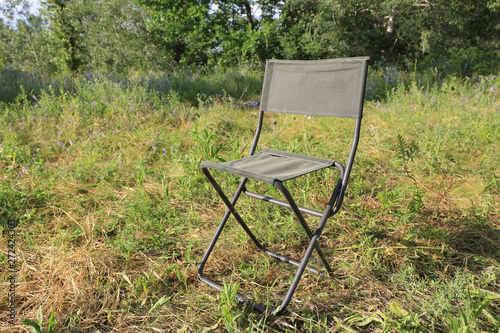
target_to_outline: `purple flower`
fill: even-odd
[[[103,132],[102,134],[102,138],[105,138],[105,134]]]
[[[167,154],[166,153],[165,149],[163,149],[163,155]]]
[[[71,139],[70,138],[69,142],[72,147],[73,143]]]
[[[22,171],[23,173],[30,174],[28,172],[28,168],[25,166],[23,166]]]
[[[38,100],[34,94],[33,97],[37,102]]]
[[[12,132],[13,126],[10,126],[10,130],[8,131]]]

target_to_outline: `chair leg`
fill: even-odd
[[[215,180],[208,170],[207,168],[202,168],[202,170],[209,181],[228,208],[224,217],[222,221],[225,223],[227,220],[230,214],[232,214],[243,228],[255,244],[260,250],[264,251],[265,247],[261,245],[255,236],[248,227],[234,207],[240,195],[244,190],[247,179],[243,177],[231,203]],[[221,231],[224,226],[221,221],[222,226]]]
[[[311,255],[315,249],[322,263],[331,277],[333,272],[317,243],[323,229],[332,207],[332,199],[326,208],[314,235],[311,231],[289,191],[286,188],[281,182],[275,181],[274,186],[284,195],[296,217],[299,221],[305,232],[310,240],[310,242],[294,278],[282,303],[273,313],[273,315],[279,315],[286,309],[296,289],[304,271],[306,268]]]
[[[290,193],[282,183],[276,180],[274,186],[284,195],[296,217],[299,221],[308,238],[312,241],[313,235],[309,227],[299,209]],[[314,246],[315,249],[323,265],[327,271],[329,276],[332,276],[333,272],[328,262],[324,256],[319,246]],[[323,215],[327,214],[325,212]]]
[[[295,276],[294,277],[285,297],[281,304],[272,314],[276,316],[282,314],[290,302],[293,295],[296,289],[309,260],[310,257],[313,251],[316,247],[317,240],[318,240],[321,233],[317,230],[313,236],[308,247],[300,265]]]
[[[210,243],[200,263],[198,270],[199,279],[213,288],[221,291],[222,287],[218,284],[210,280],[203,276],[203,270],[208,259],[225,226],[230,215],[232,214],[259,249],[270,256],[298,267],[298,270],[283,302],[272,314],[277,315],[283,312],[290,301],[302,275],[305,269],[318,274],[322,274],[322,272],[307,266],[308,261],[311,254],[315,248],[328,272],[330,275],[332,271],[320,249],[315,245],[319,236],[313,235],[310,230],[293,199],[284,186],[280,183],[283,188],[279,188],[283,193],[289,202],[291,207],[311,241],[308,249],[304,257],[300,263],[294,260],[268,250],[258,241],[256,237],[248,227],[234,207],[241,194],[244,190],[247,179],[243,177],[231,203],[220,187],[206,168],[202,168],[202,170],[216,191],[227,206],[227,210],[220,223],[213,238]],[[239,301],[253,305],[254,309],[262,313],[267,311],[265,308],[258,304],[253,303],[243,296],[237,293],[236,297]]]

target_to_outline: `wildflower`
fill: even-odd
[[[8,131],[12,132],[13,126],[10,126],[10,130]]]
[[[28,168],[25,166],[23,166],[22,171],[23,173],[28,174],[30,174],[28,172]]]
[[[105,134],[103,132],[102,134],[102,138],[104,139],[105,138]]]
[[[33,95],[33,99],[37,101],[38,101],[38,100],[35,95]]]
[[[167,154],[166,153],[165,149],[163,149],[163,155]]]
[[[70,138],[69,142],[72,147],[73,143],[71,139]]]

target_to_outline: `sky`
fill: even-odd
[[[29,0],[29,2],[31,6],[31,10],[34,11],[38,11],[41,5],[40,4],[40,0]],[[3,0],[0,0],[1,1]]]
[[[41,0],[28,0],[28,2],[30,5],[31,12],[35,13],[36,12],[40,9],[41,5]],[[1,5],[7,2],[9,2],[12,0],[0,0],[0,5]]]
[[[41,0],[28,0],[28,1],[30,4],[31,8],[31,12],[34,13],[38,11],[40,9],[41,5]],[[257,5],[253,4],[252,7],[253,15],[257,17],[258,17],[261,15],[261,11],[259,7]],[[0,4],[2,4],[6,2],[11,0],[0,0]],[[0,15],[1,17],[1,13]]]
[[[32,13],[37,13],[41,7],[41,0],[27,0],[30,5],[30,9]],[[258,18],[261,14],[262,13],[258,5],[254,4],[252,6],[252,11],[254,16]],[[4,2],[11,1],[12,0],[0,0],[0,5],[6,3]],[[4,18],[1,12],[0,14],[0,18]]]

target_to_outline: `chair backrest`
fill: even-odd
[[[365,86],[369,57],[356,57],[352,58],[346,58],[319,60],[267,60],[260,107],[261,111],[320,116],[344,117],[362,119],[362,112]]]

